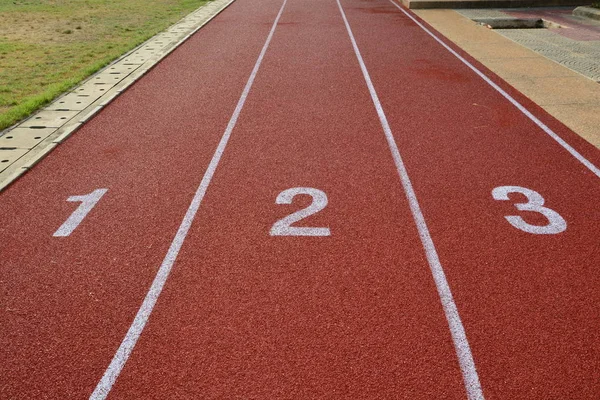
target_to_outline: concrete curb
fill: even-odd
[[[573,15],[592,19],[600,21],[600,9],[591,7],[581,6],[573,10]]]
[[[164,58],[236,0],[214,0],[204,5],[164,31],[156,35],[122,56],[69,92],[63,95],[46,107],[22,122],[5,130],[0,136],[0,192],[30,169],[124,91],[142,77]]]

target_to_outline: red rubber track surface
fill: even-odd
[[[465,397],[462,381],[445,318],[396,171],[337,6],[333,1],[289,1],[286,7],[229,144],[149,324],[112,392],[115,398],[325,398]],[[327,192],[329,207],[298,225],[329,226],[332,237],[268,237],[273,222],[309,204],[311,200],[299,198],[289,207],[274,204],[278,193],[288,188],[309,186]]]
[[[183,248],[141,338],[111,392],[110,398],[465,398],[465,391],[448,326],[402,186],[335,0],[289,0],[255,82]],[[599,236],[598,178],[388,1],[342,0],[343,5],[409,173],[456,302],[487,399],[600,398]],[[0,305],[0,391],[3,398],[83,398],[89,396],[118,348],[150,285],[213,154],[283,0],[238,0],[0,196]],[[513,207],[525,199],[515,194],[510,201],[494,201],[490,191],[505,184],[535,189],[569,224],[566,231],[556,235],[532,235],[512,227],[503,216],[520,215],[532,224],[544,225],[546,220]],[[331,228],[331,237],[270,237],[269,230],[275,221],[311,203],[299,195],[291,206],[274,204],[281,190],[302,186],[326,191],[329,206],[297,225]],[[483,68],[487,74],[593,163],[600,166],[600,152]],[[110,189],[69,238],[51,237],[78,204],[65,202],[69,196],[86,194],[98,188]]]
[[[1,250],[0,377],[1,398],[83,398],[90,395],[128,328],[169,246],[234,108],[278,9],[279,1],[262,0],[253,2],[238,1],[195,35],[1,195]],[[79,204],[65,201],[69,196],[87,194],[98,188],[109,188],[108,192],[77,229],[66,239],[51,236]]]
[[[499,94],[387,1],[344,0],[343,4],[410,175],[450,284],[469,340],[484,392],[489,398],[522,399],[600,399],[600,321],[598,311],[600,303],[600,247],[598,241],[600,234],[600,180]],[[520,215],[531,224],[543,225],[548,222],[537,213],[516,211],[512,203],[492,200],[491,192],[496,186],[515,185],[532,189],[543,195],[547,206],[559,212],[568,222],[567,231],[557,235],[534,235],[517,230],[504,220],[504,215]],[[560,135],[574,145],[596,165],[600,165],[599,152],[496,78],[498,83]],[[515,193],[511,198],[515,203],[526,202],[525,197]]]

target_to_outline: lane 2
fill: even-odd
[[[108,398],[312,398],[331,397],[354,398],[465,398],[465,390],[448,326],[402,186],[335,1],[289,1],[286,7],[223,156],[156,306]],[[289,218],[307,208],[301,219],[290,223]]]

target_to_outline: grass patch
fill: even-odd
[[[592,3],[592,7],[599,8],[600,10],[600,2],[594,2],[596,3]]]
[[[0,2],[0,130],[5,129],[34,112],[123,54],[174,23],[209,0],[12,0]]]

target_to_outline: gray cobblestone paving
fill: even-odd
[[[600,83],[600,32],[597,40],[577,40],[559,33],[560,29],[574,29],[571,27],[563,28],[539,29],[496,29],[495,31],[519,44],[536,52],[595,81]],[[456,11],[469,19],[492,18],[517,18],[510,13],[518,10],[501,10],[495,9],[477,10],[468,9]],[[584,22],[585,28],[597,25],[590,20]],[[573,16],[573,22],[577,23],[579,19]]]

